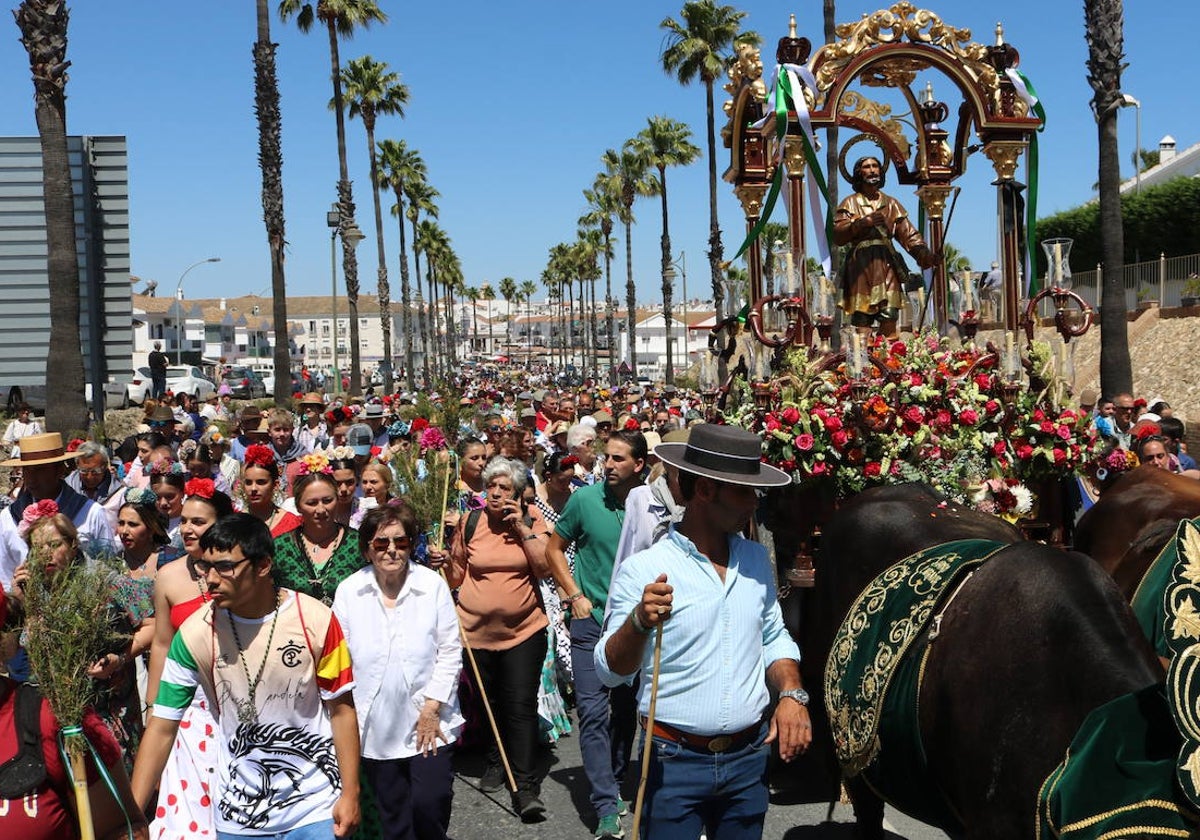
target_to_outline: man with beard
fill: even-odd
[[[647,452],[646,442],[640,431],[622,430],[613,433],[605,445],[604,481],[574,491],[559,517],[545,553],[556,583],[567,596],[562,605],[571,612],[570,630],[582,758],[590,789],[590,799],[597,816],[596,838],[608,840],[624,836],[619,817],[628,809],[619,792],[635,737],[636,698],[630,685],[607,689],[601,682],[594,665],[594,650],[599,639],[604,610],[629,492],[641,484]],[[574,574],[569,569],[565,552],[572,542],[576,546]]]
[[[202,690],[217,722],[222,758],[213,792],[219,837],[286,836],[295,840],[350,836],[359,823],[359,730],[351,692],[354,685],[348,649],[335,615],[320,602],[301,593],[275,587],[272,577],[273,543],[266,524],[250,514],[234,514],[218,520],[199,540],[204,559],[188,558],[189,566],[210,599],[182,625],[171,643],[152,714],[137,755],[131,787],[143,810],[151,800],[176,738],[182,716],[198,690]]]
[[[921,268],[931,268],[939,258],[932,253],[898,201],[882,192],[885,181],[880,159],[865,156],[855,163],[851,183],[855,192],[842,201],[835,214],[833,239],[836,245],[850,245],[845,257],[842,307],[859,333],[868,336],[878,320],[879,332],[887,338],[897,338],[897,320],[904,301],[904,283],[907,279],[907,267],[893,244],[894,239],[915,259]]]

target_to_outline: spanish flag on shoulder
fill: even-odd
[[[320,659],[318,664],[316,676],[322,699],[329,700],[337,697],[354,687],[354,682],[350,652],[337,618],[331,614]]]

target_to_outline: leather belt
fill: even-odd
[[[740,749],[755,740],[761,727],[761,722],[757,722],[738,732],[713,736],[708,736],[691,734],[655,720],[651,734],[670,742],[680,744],[694,750],[716,754]],[[639,716],[640,726],[645,729],[647,722],[645,716]]]

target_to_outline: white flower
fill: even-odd
[[[1018,484],[1009,488],[1015,499],[1014,513],[1021,515],[1027,514],[1031,511],[1033,503],[1033,494],[1024,484]]]

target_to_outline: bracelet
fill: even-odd
[[[569,605],[570,605],[584,597],[584,593],[581,590],[563,600],[563,603]]]
[[[535,533],[531,533],[522,539],[527,542],[538,539],[539,535]]]
[[[636,632],[643,636],[647,635],[651,632],[651,628],[644,624],[640,619],[637,612],[636,606],[630,613],[630,620]]]

